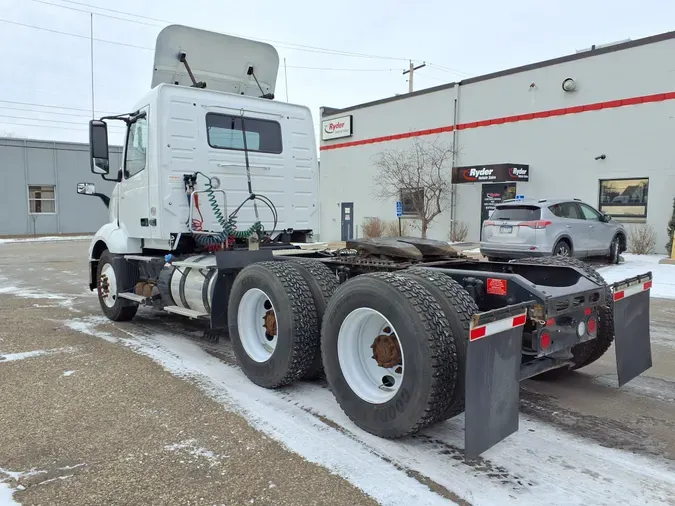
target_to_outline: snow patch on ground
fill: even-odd
[[[612,283],[641,274],[651,271],[653,276],[653,284],[650,294],[651,297],[660,298],[675,299],[675,265],[663,264],[659,264],[659,261],[667,257],[660,255],[645,255],[623,254],[622,256],[625,262],[618,265],[607,266],[598,268],[598,271],[608,283]]]
[[[84,236],[53,236],[39,237],[17,238],[0,238],[0,244],[25,243],[38,243],[49,242],[72,241],[90,240],[94,237],[90,235],[86,235]]]
[[[408,506],[412,504],[448,504],[447,500],[413,477],[426,477],[475,506],[528,506],[574,504],[614,505],[667,505],[675,487],[675,466],[668,462],[600,446],[546,424],[521,416],[519,431],[488,451],[476,463],[463,460],[463,416],[459,416],[410,438],[394,441],[385,440],[369,434],[356,427],[342,411],[329,391],[318,384],[300,383],[279,391],[269,391],[252,384],[238,368],[229,365],[208,354],[197,345],[176,334],[139,332],[135,334],[125,331],[131,337],[121,339],[126,346],[151,358],[176,376],[193,379],[214,399],[245,416],[252,426],[285,445],[289,449],[341,476],[382,504]],[[98,330],[90,325],[88,333],[98,336]]]
[[[0,353],[0,363],[10,362],[15,361],[31,358],[59,353],[71,353],[77,350],[76,348],[70,347],[62,347],[64,348],[59,348],[43,350],[37,350],[26,352],[15,353],[5,354]],[[0,472],[3,472],[1,468]]]
[[[71,329],[88,335],[103,339],[109,342],[114,343],[120,342],[118,338],[107,332],[95,330],[97,325],[110,321],[108,319],[102,316],[91,316],[86,318],[70,320],[64,323]]]
[[[74,308],[74,297],[63,294],[58,294],[46,292],[39,290],[22,288],[15,286],[4,286],[0,288],[0,294],[6,294],[28,299],[50,300],[55,301],[56,305],[70,310],[70,311],[78,313],[82,311]],[[44,305],[34,304],[33,307],[56,307],[53,305]]]
[[[14,501],[13,496],[15,489],[11,488],[7,483],[0,482],[0,506],[20,506],[20,503]]]
[[[190,439],[174,444],[167,445],[163,448],[168,451],[185,452],[194,457],[203,458],[209,461],[211,467],[221,464],[221,459],[230,457],[226,455],[219,455],[209,450],[199,447],[196,440]]]

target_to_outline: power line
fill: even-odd
[[[287,46],[286,49],[337,55],[351,57],[382,59],[407,61],[407,58],[377,55],[363,53],[359,53],[314,46],[293,43],[269,39],[260,38],[258,40]],[[146,16],[108,8],[104,8],[89,4],[68,0],[59,0],[63,2],[127,16],[144,19],[169,24],[175,23],[168,20]],[[121,18],[105,14],[97,13],[93,13],[99,16],[151,26],[161,27],[161,25],[145,23],[134,19]],[[56,4],[42,0],[33,0],[31,1],[62,8],[92,14],[93,12],[68,6]],[[242,35],[232,33],[231,36],[243,37]]]
[[[10,110],[26,112],[38,114],[50,114],[63,116],[76,117],[87,119],[90,117],[90,114],[80,113],[72,113],[52,111],[47,111],[35,110],[23,108],[0,105],[0,109],[6,110]]]
[[[260,38],[259,41],[277,44],[285,49],[325,54],[331,54],[336,56],[403,61],[408,61],[408,58],[387,56],[353,52],[308,45],[300,44],[277,40]],[[32,0],[32,1],[55,7],[71,10],[137,24],[162,28],[163,26],[156,23],[149,23],[141,21],[137,19],[128,19],[69,6],[56,4],[43,0]],[[106,8],[72,0],[58,0],[62,2],[103,11],[119,14],[132,17],[150,20],[156,22],[168,24],[173,24],[173,22],[168,20],[132,13],[115,9]],[[100,39],[93,39],[100,42],[115,44],[147,50],[154,50],[154,48],[150,48]],[[444,71],[458,74],[469,75],[458,70],[436,64],[428,63]],[[240,37],[245,37],[240,34],[231,34],[229,35]],[[66,34],[66,32],[55,32]]]
[[[0,22],[6,23],[39,30],[57,34],[69,36],[83,39],[90,40],[90,36],[81,35],[37,26],[4,19],[0,19]],[[116,45],[129,47],[139,49],[154,51],[154,48],[145,47],[131,44],[114,41],[111,41],[103,39],[94,38],[94,41],[99,42]]]
[[[68,124],[81,125],[87,127],[87,123],[83,122],[71,121],[62,120],[58,119],[49,119],[29,117],[19,116],[6,115],[0,114],[0,118],[18,119],[21,120],[36,121],[53,123],[64,124]],[[117,125],[109,125],[109,127],[116,128],[125,128]]]
[[[44,104],[23,102],[18,101],[0,100],[1,103],[8,103],[18,105],[34,106],[39,107],[58,109],[70,110],[79,111],[90,112],[90,109],[79,108],[66,106],[60,106]],[[116,114],[115,112],[99,110],[97,111],[108,114]],[[39,110],[35,112],[40,112]]]
[[[24,124],[13,122],[0,121],[0,124],[10,125],[16,127],[30,127],[35,128],[35,127],[39,128],[58,129],[72,131],[77,131],[84,132],[88,129],[82,129],[74,127],[62,127],[51,125],[29,124]]]
[[[288,65],[287,68],[302,69],[310,70],[329,71],[337,71],[360,72],[381,72],[400,71],[400,69],[368,69],[346,68],[340,68],[318,67],[296,66]]]
[[[132,19],[128,19],[104,14],[97,13],[93,13],[94,14],[99,16],[128,22],[147,26],[162,27],[162,25],[154,24],[149,23]],[[51,3],[44,0],[32,0],[32,1],[54,7],[61,8],[84,13],[91,14],[92,12],[87,10],[61,5]],[[103,10],[109,10],[98,7],[90,6],[90,7]]]

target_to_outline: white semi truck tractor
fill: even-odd
[[[279,59],[275,48],[267,44],[172,24],[158,34],[150,91],[127,113],[90,121],[91,172],[117,184],[110,197],[97,193],[93,182],[78,183],[80,195],[100,196],[109,208],[110,221],[97,231],[89,247],[90,289],[96,291],[104,314],[113,321],[132,320],[141,305],[203,321],[207,339],[228,336],[240,367],[249,380],[265,388],[279,388],[296,381],[324,377],[341,408],[360,428],[382,437],[397,439],[464,412],[466,455],[475,457],[518,429],[519,382],[532,376],[552,380],[594,362],[615,343],[620,386],[651,367],[649,308],[650,272],[608,286],[592,266],[577,259],[550,256],[507,262],[481,262],[461,255],[445,242],[408,237],[351,240],[339,251],[316,251],[298,246],[311,241],[319,222],[318,163],[312,116],[307,107],[276,101],[274,95]],[[106,124],[115,120],[127,126],[121,167],[111,167]]]

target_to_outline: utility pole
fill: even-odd
[[[409,69],[405,71],[403,71],[403,75],[408,74],[409,74],[409,93],[413,93],[413,75],[414,71],[422,68],[426,66],[425,62],[423,64],[416,67],[414,65],[411,59]]]

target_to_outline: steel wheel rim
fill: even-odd
[[[111,264],[107,263],[103,265],[99,279],[99,295],[107,307],[111,308],[115,305],[117,298],[117,294],[116,277],[114,269]],[[104,290],[104,287],[107,282],[107,291]]]
[[[276,321],[276,311],[270,299],[265,292],[257,288],[252,288],[245,292],[240,302],[237,314],[237,322],[239,333],[239,338],[246,354],[254,361],[260,363],[268,361],[275,351],[278,339],[278,325],[275,334],[270,337],[265,326],[266,314],[271,310]],[[270,310],[264,306],[268,301]]]
[[[338,360],[343,377],[353,392],[361,399],[372,404],[381,404],[390,401],[398,392],[402,384],[405,367],[404,351],[395,329],[388,320],[379,312],[370,308],[358,308],[349,313],[342,323],[338,332],[337,347]],[[401,365],[397,367],[381,367],[373,357],[374,351],[372,347],[374,340],[379,335],[394,336],[400,351]],[[392,381],[394,385],[388,386],[384,384]]]

